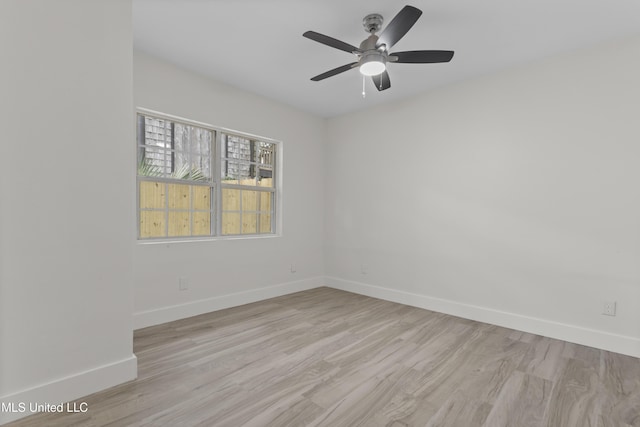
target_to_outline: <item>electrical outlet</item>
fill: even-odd
[[[180,291],[185,291],[189,289],[189,279],[185,277],[180,277],[179,280],[178,287]]]
[[[292,273],[296,273],[297,269],[296,270],[296,266],[295,264],[291,264],[290,267],[290,272]]]
[[[616,302],[614,301],[605,301],[603,304],[603,309],[602,313],[603,315],[614,316],[616,315]]]

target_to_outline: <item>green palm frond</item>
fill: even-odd
[[[138,175],[144,176],[157,177],[163,177],[164,175],[162,169],[156,165],[154,165],[147,161],[141,160],[138,164]]]
[[[143,176],[163,178],[169,178],[193,181],[206,181],[207,178],[200,168],[190,166],[185,164],[179,167],[167,176],[164,172],[162,168],[149,162],[148,159],[139,161],[138,166],[138,175]]]

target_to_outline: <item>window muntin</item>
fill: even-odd
[[[218,130],[212,127],[198,125],[145,112],[138,114],[138,237],[143,240],[152,239],[193,238],[198,237],[267,234],[275,234],[275,158],[277,143]],[[216,152],[221,154],[216,161]]]

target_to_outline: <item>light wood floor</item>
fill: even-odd
[[[585,427],[640,426],[640,359],[326,288],[320,288],[136,331],[134,345],[139,364],[138,380],[77,400],[89,402],[87,414],[57,415],[36,415],[9,425],[14,426],[332,426],[387,426],[526,427],[530,426]]]

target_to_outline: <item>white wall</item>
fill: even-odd
[[[637,119],[640,94],[640,39],[607,45],[436,91],[393,105],[326,121],[237,89],[214,82],[137,51],[132,61],[130,0],[6,0],[0,3],[0,49],[3,53],[0,106],[4,142],[0,168],[0,400],[60,403],[135,377],[131,314],[139,327],[314,286],[327,282],[334,286],[640,356],[640,239],[639,153]],[[135,244],[135,159],[131,69],[134,65],[135,105],[284,141],[283,235],[275,238],[160,244]],[[617,317],[599,315],[604,299],[618,301]],[[190,278],[190,291],[178,292],[178,277]],[[16,414],[3,414],[2,423]]]
[[[0,297],[0,401],[5,402],[39,402],[60,403],[133,378],[136,374],[136,362],[132,352],[132,251],[134,239],[134,167],[132,99],[132,29],[130,0],[58,0],[3,0],[0,4],[0,51],[3,57],[0,72],[0,113],[2,133],[2,150],[0,170],[0,252],[1,268]],[[1,413],[0,423],[25,414]]]
[[[638,126],[640,91],[640,37],[565,55],[421,95],[407,101],[332,119],[328,123],[326,191],[326,271],[328,283],[337,287],[640,356],[640,130]],[[601,316],[603,300],[618,301],[618,317]],[[361,273],[361,264],[367,264],[367,274]]]
[[[284,181],[281,212],[283,223],[282,236],[256,239],[227,240],[158,244],[138,243],[135,248],[135,327],[142,327],[321,285],[324,272],[323,249],[323,206],[324,146],[327,125],[324,120],[230,86],[215,82],[136,50],[134,54],[134,90],[136,106],[282,141],[284,157],[282,166]],[[178,291],[178,281],[181,276],[189,279],[189,291]],[[290,273],[290,264],[296,264],[297,273]]]

